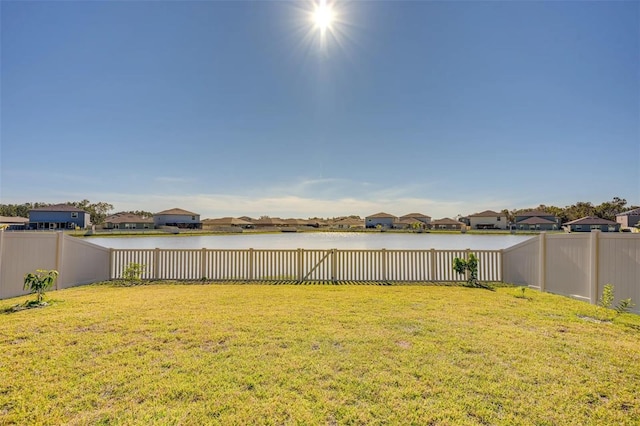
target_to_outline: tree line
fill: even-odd
[[[587,216],[597,216],[604,219],[615,221],[616,215],[634,209],[639,208],[639,206],[631,206],[627,207],[627,200],[619,197],[615,197],[610,201],[606,201],[596,206],[590,202],[585,202],[581,201],[569,206],[563,208],[555,206],[549,206],[542,204],[537,207],[533,208],[511,210],[511,211],[504,209],[501,213],[505,214],[510,222],[515,222],[515,215],[531,210],[537,210],[545,212],[560,218],[563,223],[575,220]]]
[[[83,210],[89,213],[92,224],[102,224],[109,214],[114,208],[112,204],[105,202],[99,202],[93,203],[86,199],[79,201],[68,201],[62,204],[70,205]],[[19,217],[28,217],[30,210],[38,208],[52,206],[52,203],[36,202],[35,203],[13,204],[0,204],[0,216]],[[153,213],[141,210],[125,212],[142,216],[151,217]]]

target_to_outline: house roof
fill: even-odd
[[[529,211],[521,212],[515,215],[515,217],[530,217],[537,216],[541,217],[550,216],[554,216],[553,214],[539,210],[531,210]]]
[[[175,208],[171,209],[155,213],[155,215],[190,215],[192,216],[197,215],[199,214],[191,212],[178,208]]]
[[[5,224],[21,224],[29,222],[29,219],[27,218],[16,216],[0,216],[0,223]]]
[[[254,220],[254,224],[259,225],[275,225],[273,226],[282,225],[286,223],[281,219],[279,218],[262,218],[255,221]]]
[[[432,225],[463,225],[463,223],[452,219],[450,218],[443,218],[431,222]]]
[[[137,215],[131,213],[121,212],[122,213],[117,213],[106,218],[105,219],[105,223],[112,223],[116,224],[125,223],[153,223],[153,218],[149,217],[145,217]]]
[[[307,220],[302,219],[288,218],[290,219],[285,219],[283,220],[284,224],[296,226],[304,226],[309,224],[309,221]]]
[[[380,212],[373,215],[367,216],[367,218],[390,218],[397,219],[397,217],[393,215],[384,212]]]
[[[410,213],[400,217],[400,219],[420,218],[426,218],[431,219],[431,217],[430,216],[419,213]]]
[[[520,221],[516,223],[519,224],[539,225],[543,224],[556,224],[556,222],[551,220],[536,216],[534,216]]]
[[[567,222],[563,225],[617,225],[617,222],[615,222],[595,216],[588,216],[573,221]]]
[[[53,205],[44,207],[40,207],[32,209],[29,211],[56,212],[79,212],[88,213],[86,211],[71,205],[65,204],[57,204]]]
[[[206,225],[230,226],[241,226],[252,225],[252,222],[247,221],[239,218],[227,217],[222,217],[224,218],[206,219],[201,222]]]
[[[636,208],[638,209],[635,209],[620,213],[615,216],[627,216],[632,215],[637,216],[635,215],[640,215],[640,208]]]
[[[468,216],[469,217],[487,217],[504,216],[504,214],[500,213],[490,210],[485,210],[485,211]]]
[[[362,219],[350,218],[342,218],[342,219],[334,221],[333,224],[336,225],[361,226],[364,226],[364,220]]]

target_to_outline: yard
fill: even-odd
[[[166,284],[126,287],[101,284],[48,293],[51,306],[0,315],[0,424],[470,424],[638,424],[640,420],[640,315],[620,314],[611,322],[599,322],[594,306],[563,297],[527,290],[523,296],[518,288],[499,288],[496,292],[451,286],[176,285]],[[0,301],[0,310],[23,302],[26,298]]]

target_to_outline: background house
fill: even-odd
[[[202,225],[200,221],[200,215],[192,212],[177,208],[167,210],[154,214],[153,219],[155,227],[167,226],[171,226],[184,229],[201,229]]]
[[[87,228],[91,225],[90,214],[83,210],[67,204],[58,204],[56,205],[36,208],[29,211],[29,226],[34,229],[64,229]]]
[[[131,213],[121,212],[105,218],[104,227],[106,229],[154,229],[154,222],[153,218],[136,215]]]
[[[431,222],[432,229],[437,230],[461,230],[465,224],[461,222],[454,220],[450,218],[443,218]]]
[[[359,219],[352,217],[345,217],[347,218],[342,218],[332,222],[331,226],[335,228],[342,229],[361,228],[365,228],[365,222],[363,219]]]
[[[514,227],[518,230],[536,230],[543,231],[556,230],[560,229],[561,223],[561,219],[544,211],[532,210],[529,211],[518,213],[515,217]]]
[[[629,228],[636,227],[640,222],[640,207],[626,212],[620,213],[616,215],[616,222],[620,224],[621,228]]]
[[[227,217],[211,219],[206,219],[202,221],[202,228],[211,230],[212,229],[233,227],[236,228],[242,228],[244,229],[253,227],[253,223],[239,218]]]
[[[0,216],[0,229],[13,230],[24,230],[28,225],[30,219],[22,217],[16,216]]]
[[[400,217],[400,221],[406,220],[410,220],[414,221],[416,220],[426,225],[429,225],[431,221],[431,217],[420,213],[411,213]]]
[[[573,232],[590,232],[593,230],[599,230],[603,232],[618,232],[620,228],[620,224],[612,221],[595,216],[588,216],[562,224],[566,231]]]
[[[507,217],[503,213],[499,213],[491,210],[487,210],[485,211],[468,216],[469,217],[470,225],[471,229],[507,229],[508,225]]]
[[[366,228],[375,228],[379,225],[385,228],[393,228],[394,224],[398,219],[397,217],[387,213],[382,212],[366,217],[365,220]]]

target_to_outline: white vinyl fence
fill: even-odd
[[[636,305],[640,305],[640,234],[602,233],[598,230],[587,233],[557,234],[542,234],[503,251],[504,272],[503,282],[525,285],[541,290],[572,297],[595,304],[600,299],[605,284],[613,284],[615,291],[615,303],[622,299],[631,298]],[[640,308],[635,305],[634,312],[640,312]]]
[[[58,270],[59,276],[55,285],[55,290],[109,279],[109,264],[110,254],[108,249],[65,235],[61,232],[52,233],[48,232],[8,232],[0,231],[0,299],[8,298],[26,294],[23,289],[24,275],[37,269]]]
[[[501,250],[340,250],[336,249],[320,250],[294,249],[290,250],[223,249],[112,249],[111,278],[120,279],[124,270],[131,262],[144,265],[143,279],[207,280],[224,281],[253,281],[278,280],[303,282],[350,281],[418,282],[423,281],[459,281],[465,278],[452,271],[453,258],[467,258],[473,252],[479,259],[479,279],[486,281],[501,281]]]

